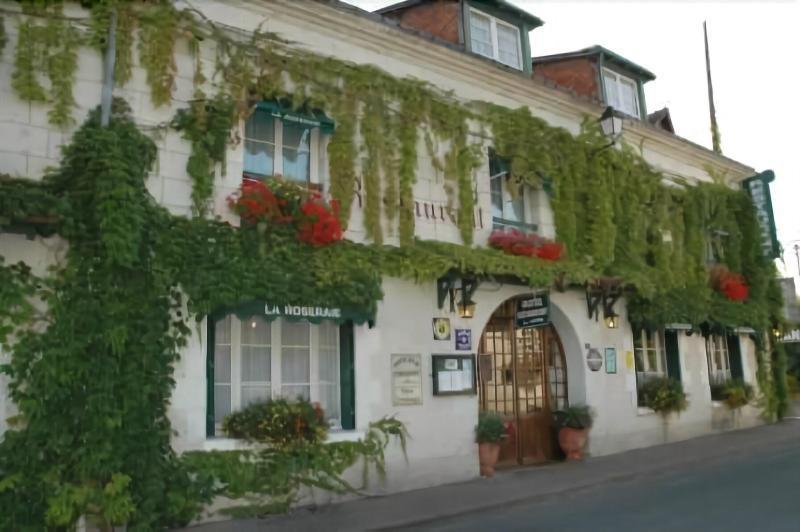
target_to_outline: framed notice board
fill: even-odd
[[[458,395],[475,395],[477,391],[476,371],[474,354],[432,354],[433,396]]]

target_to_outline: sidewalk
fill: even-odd
[[[442,517],[462,514],[588,488],[600,484],[632,480],[638,477],[664,475],[676,469],[703,466],[729,461],[754,453],[763,453],[800,445],[800,420],[790,419],[781,423],[697,438],[685,441],[630,451],[613,455],[588,459],[581,463],[563,463],[537,467],[522,468],[500,473],[490,479],[481,479],[378,497],[367,498],[315,508],[301,508],[289,514],[261,519],[245,519],[198,525],[183,530],[191,532],[317,531],[343,531],[374,530],[414,525]]]

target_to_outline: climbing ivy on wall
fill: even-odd
[[[43,213],[23,199],[29,195],[58,219],[58,231],[70,244],[67,258],[51,276],[37,280],[22,266],[0,266],[0,337],[16,330],[12,362],[4,369],[12,378],[11,393],[21,412],[19,430],[9,431],[0,446],[0,528],[17,529],[68,526],[86,512],[106,523],[127,521],[140,530],[186,522],[211,495],[205,484],[192,482],[192,470],[171,451],[166,410],[172,386],[172,366],[189,330],[184,319],[256,299],[352,306],[373,313],[381,296],[381,275],[430,282],[453,270],[481,276],[512,276],[534,287],[578,285],[599,276],[620,276],[630,288],[629,318],[637,324],[655,327],[674,320],[712,327],[753,326],[760,334],[779,320],[780,301],[771,264],[760,256],[758,227],[748,197],[721,184],[664,186],[662,176],[631,148],[600,150],[606,139],[587,121],[578,136],[548,125],[525,109],[513,110],[482,102],[463,102],[419,80],[398,79],[375,67],[346,63],[295,48],[273,35],[257,32],[247,38],[216,26],[193,12],[178,12],[166,1],[135,4],[110,0],[95,3],[88,21],[60,18],[60,3],[49,3],[13,16],[18,28],[12,87],[26,102],[50,102],[50,122],[63,127],[71,121],[77,46],[83,41],[75,25],[89,27],[89,43],[104,49],[110,9],[118,9],[116,82],[123,84],[132,77],[134,42],[155,106],[171,103],[176,73],[175,44],[186,37],[195,55],[195,100],[175,115],[172,125],[192,144],[187,170],[193,181],[193,218],[172,217],[148,196],[143,182],[156,156],[154,144],[139,132],[119,102],[110,129],[99,128],[96,114],[77,132],[59,170],[41,184],[0,181],[0,225]],[[279,230],[261,233],[252,227],[239,229],[207,217],[216,167],[222,164],[233,126],[261,99],[281,99],[298,111],[323,110],[335,119],[337,128],[328,145],[330,194],[342,204],[341,221],[348,222],[359,175],[365,199],[365,227],[372,245],[342,242],[315,251]],[[552,182],[552,203],[558,239],[566,245],[568,259],[551,263],[471,247],[476,170],[489,142],[499,156],[510,161],[512,179],[538,188]],[[439,175],[466,246],[415,241],[412,191],[420,165],[422,144]],[[706,241],[712,237],[718,259],[745,276],[751,289],[748,303],[725,301],[708,286]],[[760,349],[759,377],[777,414],[785,408],[780,352]],[[32,327],[34,294],[48,306],[43,328]],[[215,71],[204,74],[199,56],[204,46],[214,47]],[[380,246],[384,236],[398,232],[402,247]]]
[[[65,151],[61,167],[41,183],[12,181],[3,190],[14,194],[56,198],[59,234],[70,243],[66,258],[52,274],[37,280],[24,265],[0,266],[0,341],[7,342],[14,331],[13,358],[2,370],[11,377],[10,397],[19,407],[18,423],[0,443],[0,528],[9,530],[71,526],[84,514],[106,526],[126,522],[132,530],[147,530],[184,523],[196,515],[212,494],[213,471],[194,471],[197,461],[181,462],[171,449],[167,407],[173,386],[172,367],[190,329],[186,320],[254,300],[358,308],[373,317],[382,294],[380,286],[382,275],[432,281],[455,268],[478,275],[514,275],[537,287],[560,279],[567,283],[585,281],[588,272],[578,264],[545,262],[446,243],[424,243],[403,247],[367,245],[344,241],[319,249],[298,241],[291,229],[250,226],[239,229],[216,220],[172,216],[150,198],[144,183],[157,154],[154,143],[136,128],[123,101],[115,100],[110,127],[100,128],[97,110],[78,131]],[[47,309],[40,328],[30,298],[41,298]]]

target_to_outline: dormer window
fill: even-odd
[[[519,28],[475,9],[469,9],[470,40],[471,50],[475,53],[499,62],[505,65],[520,70],[524,69],[521,61],[522,55],[522,49]]]
[[[605,90],[606,100],[606,104],[626,114],[637,118],[641,118],[638,96],[637,82],[632,79],[605,68],[603,68],[603,82]]]

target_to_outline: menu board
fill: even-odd
[[[392,382],[392,403],[395,406],[410,405],[418,405],[422,404],[422,363],[420,354],[391,354],[391,360]]]
[[[432,354],[433,376],[433,395],[474,395],[476,391],[476,376],[474,358],[473,354],[464,355],[460,354]]]

